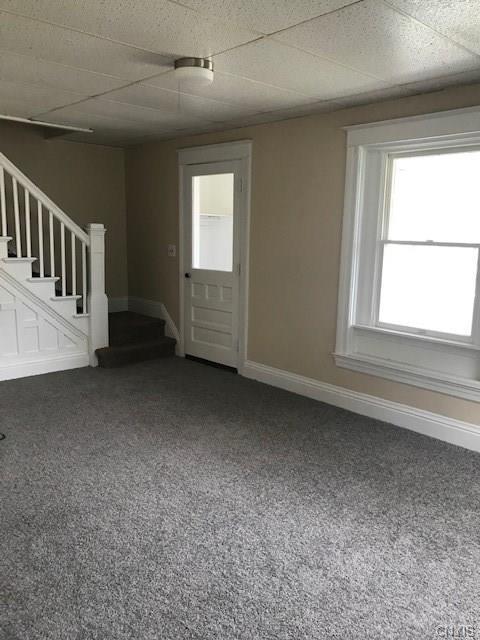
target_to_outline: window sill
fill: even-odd
[[[382,327],[375,327],[367,325],[362,325],[359,324],[351,326],[353,330],[368,332],[375,334],[390,336],[406,341],[416,341],[423,344],[437,346],[443,349],[445,348],[464,349],[472,351],[480,352],[480,347],[468,342],[452,340],[449,339],[415,333],[410,333]]]
[[[379,377],[445,394],[451,395],[472,401],[480,402],[480,381],[456,376],[450,376],[429,369],[410,366],[406,364],[374,357],[356,354],[334,353],[335,362],[337,366]],[[455,346],[465,347],[456,343]]]

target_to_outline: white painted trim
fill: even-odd
[[[251,154],[252,144],[251,140],[242,140],[202,146],[190,147],[177,150],[179,166],[184,166],[192,164],[196,164],[225,161],[249,158]]]
[[[395,333],[388,328],[376,326],[376,314],[371,311],[376,302],[375,293],[379,287],[378,250],[380,237],[378,233],[373,247],[373,225],[378,226],[384,211],[384,181],[380,179],[381,167],[388,155],[399,151],[415,153],[420,147],[424,151],[478,145],[480,140],[480,107],[471,108],[355,126],[347,128],[347,158],[341,260],[337,313],[336,364],[342,367],[478,402],[480,401],[480,382],[478,378],[478,344],[474,340],[480,329],[480,325],[474,326],[473,342],[456,343],[453,336],[412,335],[411,331],[397,329]],[[372,288],[372,281],[376,281],[376,289]]]
[[[480,396],[480,382],[457,376],[450,376],[426,369],[406,365],[402,363],[392,362],[364,355],[335,353],[334,356],[336,365],[340,367],[371,375],[388,379],[404,384],[411,385],[444,394],[453,395],[470,401],[479,402]]]
[[[180,350],[180,335],[178,330],[165,305],[162,302],[161,306],[162,312],[162,317],[166,323],[166,335],[175,339],[177,343],[179,353],[176,355],[183,355]]]
[[[45,359],[18,361],[9,365],[0,366],[0,381],[32,376],[59,371],[89,366],[89,353],[75,354],[60,355],[55,357],[49,356]]]
[[[475,451],[480,452],[480,426],[419,409],[366,394],[357,392],[254,362],[248,361],[244,363],[243,376],[304,396],[404,428]]]
[[[129,307],[129,300],[128,295],[124,297],[117,297],[113,298],[109,297],[108,302],[108,309],[109,313],[127,311]]]
[[[451,136],[460,136],[464,134],[480,133],[480,110],[478,106],[461,109],[450,110],[413,116],[344,127],[347,133],[347,142],[348,146],[379,144],[400,141],[413,141],[428,140],[432,138],[447,138]]]
[[[239,339],[237,370],[241,373],[247,358],[248,342],[249,273],[250,236],[251,202],[252,150],[252,140],[241,140],[231,142],[187,148],[178,150],[179,182],[179,237],[178,248],[179,270],[179,299],[180,315],[179,338],[177,342],[178,354],[184,356],[184,289],[185,285],[184,276],[184,227],[183,220],[184,198],[184,173],[186,166],[214,162],[242,160],[242,208],[244,215],[240,229],[239,247],[241,271],[239,285],[238,316],[238,341]]]
[[[352,131],[369,128],[375,128],[394,123],[405,123],[421,121],[427,118],[429,119],[444,118],[454,115],[475,113],[473,114],[478,114],[480,110],[478,106],[472,106],[470,107],[460,108],[415,115],[370,122],[344,126],[342,129],[346,131]]]
[[[69,218],[65,212],[57,205],[38,187],[24,174],[2,153],[0,153],[0,166],[3,166],[11,176],[15,178],[19,184],[26,188],[35,199],[41,202],[44,208],[51,212],[60,222],[64,224],[65,228],[74,233],[75,236],[89,247],[90,241],[88,234]]]
[[[5,270],[0,270],[0,279],[3,279],[21,295],[32,304],[38,306],[46,316],[48,316],[57,323],[64,328],[64,330],[69,331],[79,338],[86,339],[88,333],[76,324],[71,322],[57,312],[54,307],[38,296],[37,296],[19,280]],[[61,296],[53,299],[56,300],[62,300]]]

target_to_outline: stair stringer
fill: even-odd
[[[37,297],[26,287],[5,270],[0,268],[0,380],[4,380],[85,366],[89,365],[88,337],[79,329],[54,310],[43,300]]]
[[[0,269],[9,274],[26,289],[30,290],[36,299],[40,299],[53,308],[70,324],[74,325],[87,336],[89,327],[88,314],[77,314],[77,300],[82,296],[60,296],[56,295],[55,286],[55,281],[45,282],[45,279],[32,277],[32,264],[37,260],[33,258],[0,258]]]

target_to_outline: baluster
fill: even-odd
[[[54,244],[54,234],[53,219],[53,215],[52,211],[49,211],[49,227],[50,249],[50,268],[51,274],[50,272],[51,277],[55,277],[55,267]]]
[[[76,268],[76,241],[75,234],[71,231],[71,261],[72,268],[71,266],[72,276],[72,295],[77,295]]]
[[[30,195],[27,189],[25,187],[24,191],[25,201],[25,212],[26,234],[27,257],[31,258],[31,229],[30,206]]]
[[[21,258],[22,256],[21,236],[20,225],[19,209],[18,196],[18,188],[17,181],[13,176],[12,179],[13,196],[14,204],[14,215],[15,223],[16,245],[16,250],[17,258]]]
[[[1,210],[2,232],[2,236],[7,236],[7,222],[6,210],[5,187],[5,182],[4,171],[3,167],[0,167],[0,202]]]
[[[86,245],[83,241],[81,244],[82,248],[82,309],[84,314],[87,313],[87,272],[86,249]]]
[[[60,235],[61,243],[61,264],[62,292],[62,296],[66,296],[66,272],[65,249],[65,227],[63,221],[61,224],[61,237]]]
[[[42,205],[40,201],[37,201],[37,210],[38,232],[39,258],[40,272],[40,277],[43,278],[44,276],[44,255],[43,232],[43,224]]]

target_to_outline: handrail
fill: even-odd
[[[35,198],[49,211],[71,232],[82,242],[88,247],[90,244],[89,235],[84,231],[64,213],[62,209],[57,205],[38,187],[9,160],[4,154],[0,152],[0,166],[4,168],[13,178]]]
[[[28,278],[32,284],[40,279],[54,281],[58,288],[50,301],[57,304],[60,299],[73,299],[75,311],[72,315],[72,322],[79,322],[82,317],[88,318],[88,333],[90,362],[93,367],[97,365],[96,349],[108,346],[108,299],[105,293],[105,226],[100,223],[89,223],[85,231],[74,222],[38,187],[11,162],[4,154],[0,152],[0,233],[3,240],[15,242],[16,248],[1,261],[0,269],[4,270],[4,263],[16,264],[16,260],[38,261],[39,269],[37,277]],[[38,250],[37,258],[31,255]]]

